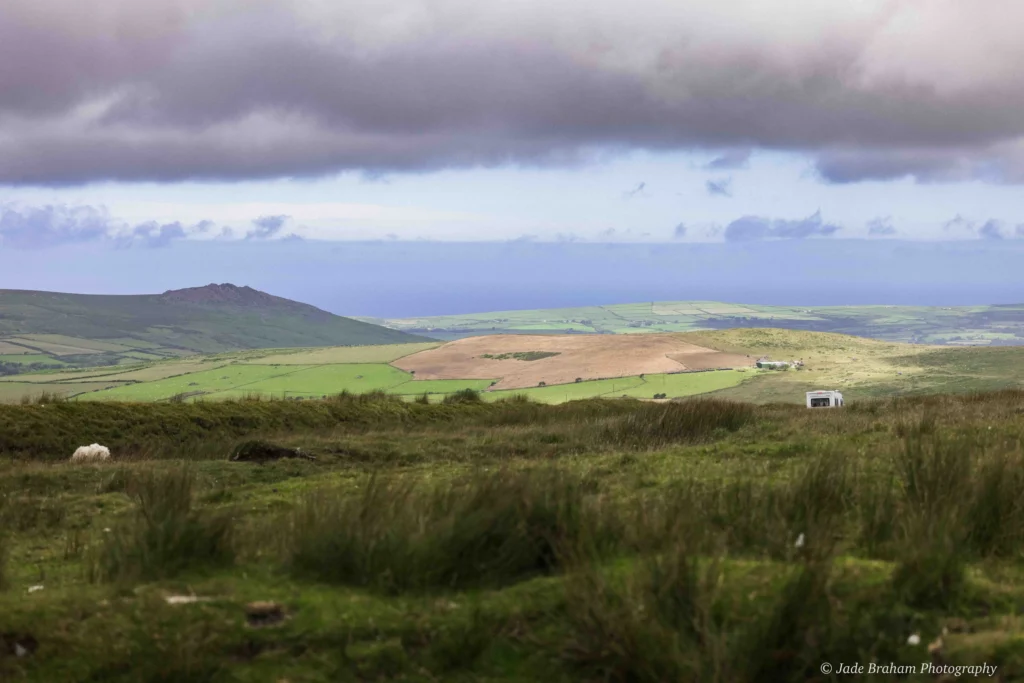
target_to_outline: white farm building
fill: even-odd
[[[844,405],[842,393],[834,390],[820,390],[806,393],[806,408],[841,407]]]

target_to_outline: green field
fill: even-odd
[[[774,327],[799,330],[840,333],[884,340],[928,344],[973,345],[1024,345],[1024,304],[1012,306],[935,307],[875,306],[792,307],[748,305],[701,301],[654,302],[558,309],[507,311],[409,319],[360,318],[366,321],[400,330],[431,335],[442,340],[488,334],[537,332],[558,333],[605,333],[620,334]]]
[[[320,365],[336,363],[388,363],[408,355],[439,346],[436,342],[423,343],[398,344],[355,347],[333,347],[313,349],[299,349],[284,353],[270,354],[260,358],[255,358],[251,362],[262,364],[279,364]]]
[[[263,382],[306,370],[309,366],[290,366],[286,369],[270,366],[243,365],[238,364],[176,376],[170,378],[126,385],[105,391],[84,395],[80,398],[87,400],[154,401],[167,399],[178,394],[197,392],[212,394],[220,391],[239,390],[257,383]]]
[[[481,380],[468,379],[464,380],[412,380],[386,389],[390,393],[406,396],[419,396],[425,393],[447,395],[465,389],[472,389],[478,391],[485,391],[494,380]]]
[[[869,400],[831,411],[700,399],[664,404],[625,400],[586,400],[555,406],[528,402],[421,404],[387,396],[343,396],[323,400],[121,404],[68,401],[0,407],[0,681],[83,683],[282,681],[555,682],[591,681],[781,683],[819,680],[822,663],[989,665],[984,676],[888,673],[863,676],[870,681],[1024,680],[1024,505],[1024,391]],[[228,462],[235,447],[256,437],[315,458]],[[75,447],[95,441],[111,447],[111,463],[68,464]],[[987,358],[979,370],[1001,367],[1002,359]],[[250,364],[245,372],[281,369]]]
[[[39,354],[20,354],[0,355],[0,363],[10,363],[24,365],[39,363],[50,365],[65,365],[65,363],[59,359],[51,356]]]
[[[595,380],[576,383],[489,392],[486,397],[489,400],[496,400],[519,394],[526,395],[532,400],[543,403],[554,403],[612,395],[618,395],[631,388],[642,385],[643,381],[638,377],[626,377],[614,379]]]
[[[805,367],[789,371],[719,371],[618,378],[513,390],[489,390],[500,377],[489,380],[422,380],[376,359],[398,358],[436,345],[426,344],[274,350],[250,350],[116,367],[20,374],[0,378],[0,401],[17,402],[24,396],[47,391],[92,401],[163,401],[186,393],[190,399],[219,400],[255,395],[280,398],[314,398],[344,392],[360,394],[378,390],[410,397],[428,393],[441,397],[468,388],[483,392],[484,399],[490,401],[522,393],[539,402],[554,403],[598,397],[628,397],[650,399],[660,393],[671,399],[707,393],[743,401],[803,403],[805,391],[827,388],[841,389],[848,400],[901,395],[1024,387],[1024,347],[945,347],[902,344],[826,333],[744,328],[731,330],[684,333],[683,340],[709,348],[779,359],[804,359]],[[300,360],[324,362],[296,363]]]

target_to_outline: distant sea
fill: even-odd
[[[183,242],[161,249],[60,248],[36,251],[0,250],[0,287],[93,293],[152,293],[174,288],[229,282],[312,304],[341,315],[401,317],[674,300],[710,300],[769,305],[819,306],[863,304],[941,306],[1024,303],[1024,240],[917,242],[890,240],[817,239],[717,244],[603,244],[516,242],[443,243],[439,242]]]

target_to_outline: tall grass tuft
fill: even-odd
[[[705,439],[720,431],[735,431],[754,419],[754,409],[750,405],[714,399],[695,399],[682,402],[665,404],[644,404],[605,428],[604,438],[615,444],[635,448],[650,448],[678,442],[697,441]]]
[[[479,392],[470,388],[466,388],[447,395],[444,398],[442,402],[446,404],[475,403],[480,403],[482,400]]]
[[[228,564],[234,560],[231,519],[224,515],[212,515],[194,510],[193,502],[194,473],[187,467],[182,466],[164,471],[151,471],[133,475],[126,485],[128,494],[135,501],[135,513],[132,519],[107,534],[91,564],[91,579],[102,581],[147,580],[171,577],[193,568]]]
[[[832,570],[832,557],[822,556],[803,562],[796,573],[784,584],[773,608],[757,621],[737,648],[737,665],[744,670],[740,680],[761,681],[789,681],[813,679],[820,671],[821,662],[830,660],[829,651],[837,638],[834,632],[836,621],[830,598],[830,582]]]
[[[8,540],[4,529],[0,528],[0,591],[6,590],[9,586],[9,579],[7,573],[7,569],[9,558]]]
[[[1024,538],[1024,498],[1021,494],[1024,489],[1024,458],[1019,451],[1014,453],[997,453],[983,458],[974,467],[974,491],[969,503],[961,514],[966,528],[965,536],[966,543],[975,554],[983,557],[994,556],[1001,557],[1020,556]]]
[[[602,680],[659,683],[663,681],[733,681],[725,633],[714,612],[722,580],[721,565],[715,560],[700,560],[688,543],[682,541],[642,562],[637,570],[624,577],[617,577],[601,570],[592,562],[584,562],[566,581],[566,610],[570,628],[562,655],[591,678]]]
[[[606,533],[605,540],[614,535],[603,529],[585,495],[585,482],[555,471],[478,473],[444,486],[372,478],[357,495],[322,489],[305,498],[287,521],[286,545],[293,571],[319,580],[367,586],[387,592],[445,587],[461,587],[505,584],[527,576],[552,571],[560,565],[559,546],[582,541],[586,535]]]
[[[903,501],[898,531],[899,551],[891,582],[897,599],[908,606],[923,609],[953,607],[962,597],[966,585],[967,541],[972,521],[963,513],[978,502],[978,490],[975,486],[974,465],[982,456],[973,440],[965,437],[956,438],[936,433],[931,419],[927,415],[918,426],[906,430],[896,461]]]

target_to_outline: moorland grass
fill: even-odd
[[[180,445],[177,457],[155,447],[121,463],[73,465],[40,458],[0,459],[0,497],[9,552],[9,590],[0,595],[1,633],[34,635],[42,644],[31,658],[0,657],[0,675],[27,680],[220,680],[230,674],[243,680],[413,680],[800,681],[817,678],[821,661],[921,663],[932,640],[942,663],[997,663],[1005,681],[1024,675],[1024,630],[1013,617],[1024,608],[1024,506],[1018,501],[1024,461],[1024,391],[863,401],[834,412],[700,400],[669,404],[605,400],[546,407],[528,402],[429,404],[401,403],[385,396],[342,396],[310,403],[272,401],[219,404],[168,404],[151,415],[167,415],[173,428],[152,438],[174,439],[176,420],[208,419],[207,438],[227,443],[236,438],[229,417],[267,414],[275,439],[318,455],[316,462],[231,463]],[[243,605],[263,598],[280,601],[288,617],[269,629],[246,627]],[[163,594],[191,592],[212,598],[201,605],[167,606]],[[106,406],[92,405],[93,413],[66,413],[81,424],[110,424]],[[307,415],[334,415],[330,429],[305,428]],[[10,407],[24,412],[62,410],[72,404]],[[26,594],[34,582],[47,589]]]
[[[193,491],[195,484],[194,474],[186,465],[159,472],[151,471],[132,476],[124,482],[126,492],[134,501],[134,515],[106,532],[89,568],[92,580],[121,582],[149,580],[173,577],[187,570],[228,564],[233,560],[232,535],[232,519],[227,515],[195,510]]]
[[[479,472],[466,478],[437,485],[386,482],[374,476],[356,496],[329,490],[318,491],[303,500],[285,524],[287,544],[285,554],[295,572],[321,580],[367,586],[390,592],[431,588],[461,588],[485,585],[506,585],[531,575],[549,572],[559,566],[559,549],[584,543],[597,547],[616,536],[606,520],[600,520],[586,499],[587,482],[554,469],[531,472],[500,471],[492,473]]]

